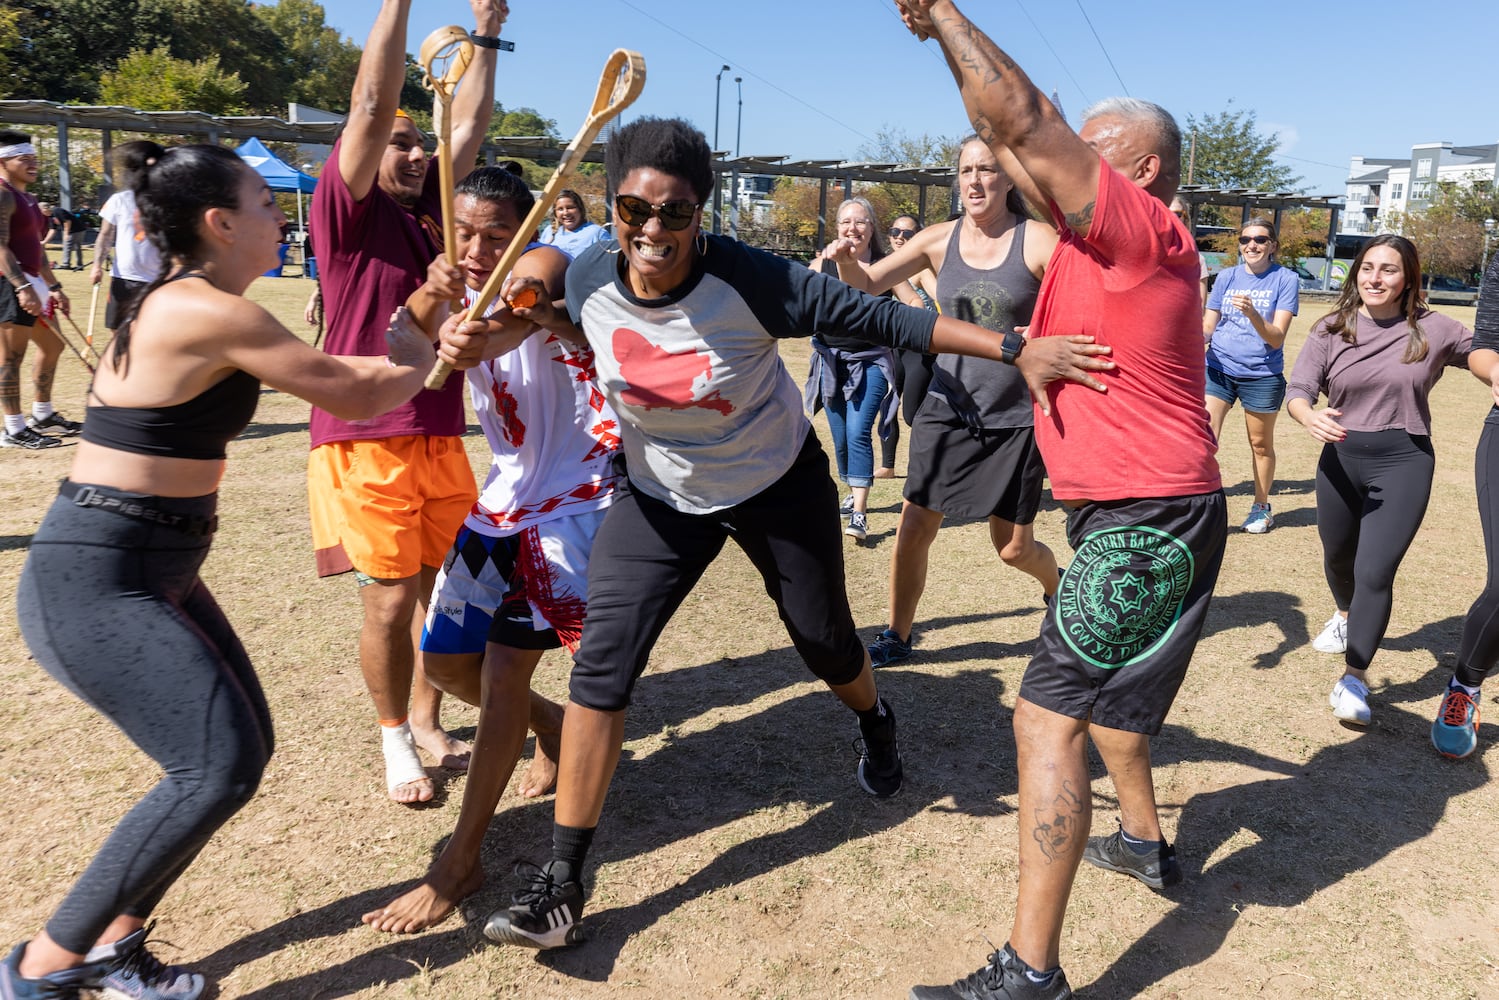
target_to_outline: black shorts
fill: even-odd
[[[831,685],[851,683],[861,672],[866,652],[856,633],[845,590],[842,523],[827,458],[812,432],[795,462],[774,484],[734,507],[706,515],[684,514],[622,482],[597,534],[590,559],[586,624],[570,680],[570,700],[597,711],[623,711],[663,628],[731,536],[757,568],[796,649],[813,673]]]
[[[117,329],[127,307],[149,286],[149,282],[143,282],[111,276],[109,290],[109,299],[106,309],[105,328],[112,331]]]
[[[0,281],[0,323],[22,327],[29,327],[34,326],[38,318],[24,310],[19,303],[17,291],[8,280]]]
[[[968,427],[944,400],[930,395],[918,412],[911,429],[905,499],[948,516],[972,518],[995,517],[1020,525],[1033,523],[1039,506],[1045,470],[1031,427],[976,429]]]
[[[1075,554],[1045,615],[1036,651],[1022,679],[1019,696],[1048,710],[1109,728],[1154,735],[1161,729],[1195,651],[1222,561],[1227,534],[1226,507],[1222,491],[1194,496],[1089,503],[1068,514],[1067,533]]]

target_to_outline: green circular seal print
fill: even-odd
[[[1064,640],[1084,660],[1100,668],[1115,669],[1147,657],[1173,633],[1194,575],[1194,558],[1188,546],[1170,534],[1147,526],[1102,529],[1086,536],[1067,569],[1057,595],[1056,614]]]

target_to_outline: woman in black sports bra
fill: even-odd
[[[272,749],[271,719],[262,691],[241,643],[198,574],[216,526],[216,491],[225,468],[225,447],[251,420],[262,382],[349,419],[367,419],[401,404],[420,390],[434,350],[414,329],[392,328],[388,358],[330,357],[300,341],[242,292],[276,262],[284,218],[263,180],[234,153],[218,146],[144,148],[130,178],[145,229],[168,263],[166,273],[145,290],[101,361],[72,471],[33,539],[17,595],[21,630],[35,658],[56,679],[103,714],[164,769],[164,778],[126,815],[41,932],[0,963],[0,996],[74,997],[82,989],[104,989],[131,996],[195,1000],[204,989],[203,976],[157,962],[145,949],[146,921],[156,904],[211,837],[253,794]]]

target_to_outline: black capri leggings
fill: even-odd
[[[1494,481],[1499,475],[1499,425],[1491,421],[1484,425],[1475,455],[1475,473],[1477,497],[1487,563],[1486,586],[1470,609],[1466,618],[1457,661],[1456,676],[1459,683],[1478,688],[1499,659],[1499,533],[1499,482]]]
[[[1429,438],[1397,429],[1374,432],[1349,431],[1344,442],[1325,445],[1317,468],[1316,487],[1318,529],[1324,551],[1324,572],[1339,610],[1349,614],[1345,662],[1349,668],[1366,669],[1383,637],[1391,614],[1395,573],[1421,524],[1428,504],[1434,470],[1434,454]]]
[[[253,796],[272,750],[272,723],[266,701],[243,647],[198,574],[211,539],[59,497],[33,538],[18,588],[20,629],[35,658],[52,676],[112,722],[166,772],[160,782],[126,814],[47,924],[47,934],[68,951],[87,953],[106,926],[120,914],[145,918],[219,827]],[[126,494],[99,487],[98,494],[132,500],[149,509],[207,522],[213,516],[216,496],[181,499]]]

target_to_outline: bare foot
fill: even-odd
[[[388,788],[388,794],[391,800],[401,804],[419,804],[429,802],[433,799],[435,792],[435,787],[431,777],[424,777],[399,783]]]
[[[412,734],[415,743],[441,766],[450,770],[463,771],[467,770],[471,753],[471,745],[452,736],[441,728],[419,729],[413,725]]]
[[[523,797],[530,798],[541,797],[552,791],[555,786],[558,772],[557,760],[560,748],[560,733],[555,732],[536,735],[534,756],[518,788],[518,793]]]
[[[484,880],[482,868],[477,864],[455,880],[444,877],[435,867],[420,883],[382,908],[363,914],[361,921],[381,932],[401,934],[417,932],[440,923],[452,913],[460,901],[480,888]]]

